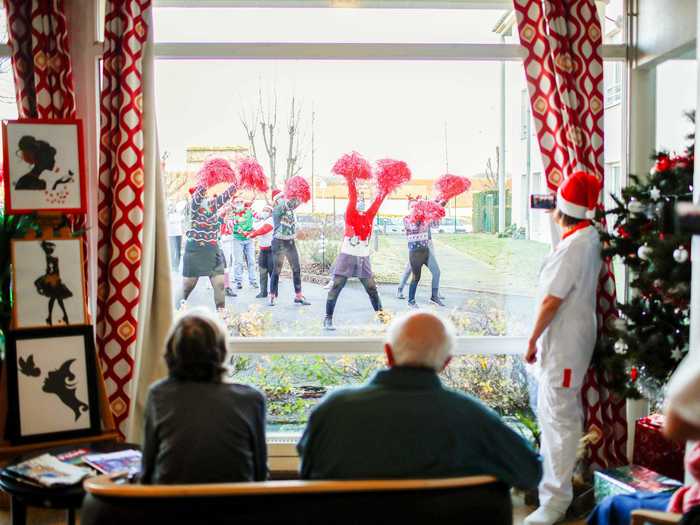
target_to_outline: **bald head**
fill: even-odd
[[[451,323],[443,321],[431,312],[413,312],[394,321],[388,329],[386,345],[390,360],[390,364],[398,366],[410,366],[431,368],[437,371],[442,370],[450,357],[454,342],[454,333]]]

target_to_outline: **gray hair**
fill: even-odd
[[[455,344],[454,328],[451,322],[426,311],[416,311],[403,316],[393,321],[387,331],[386,342],[391,347],[395,364],[401,366],[427,367],[437,371],[441,370],[450,356]]]

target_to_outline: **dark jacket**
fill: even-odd
[[[525,441],[502,422],[497,414],[470,396],[444,388],[437,374],[429,369],[402,367],[379,371],[365,386],[338,390],[328,395],[313,411],[298,447],[301,458],[301,477],[307,479],[345,479],[451,477],[487,474],[493,475],[506,484],[522,488],[536,487],[542,475],[541,462]]]
[[[239,384],[213,383],[179,381],[170,378],[154,383],[149,391],[146,407],[142,467],[142,483],[166,484],[250,481],[260,481],[267,479],[267,455],[265,433],[266,410],[264,395],[252,387]]]

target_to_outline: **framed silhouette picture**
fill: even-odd
[[[5,205],[7,214],[32,213],[38,211],[51,211],[69,213],[86,213],[86,180],[84,154],[82,120],[54,120],[24,119],[22,120],[4,120],[2,124],[3,136]]]
[[[50,327],[87,324],[89,322],[86,303],[86,283],[83,260],[82,236],[70,239],[32,240],[16,239],[12,241],[13,288],[13,326],[17,329]]]
[[[14,444],[37,442],[93,435],[100,433],[100,420],[97,384],[97,369],[92,325],[63,327],[52,330],[32,330],[10,331],[7,338],[6,356],[9,411],[7,431],[9,440]]]

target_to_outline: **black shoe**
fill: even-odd
[[[310,305],[311,303],[306,300],[305,297],[301,296],[294,299],[294,303],[301,305]]]
[[[331,317],[325,317],[323,324],[323,326],[324,330],[329,331],[334,331],[337,329],[333,326],[333,322]]]
[[[228,287],[226,288],[225,289],[225,295],[229,297],[237,297],[237,295],[233,290],[232,288]]]
[[[240,290],[243,288],[242,283],[238,282],[236,285],[236,287],[239,291]]]
[[[408,306],[411,308],[418,308],[418,306],[415,300],[409,300],[408,302]]]
[[[442,301],[440,297],[431,297],[430,302],[439,306],[444,307],[446,306],[444,302]]]
[[[260,292],[254,297],[257,298],[265,298],[269,295],[266,293]]]
[[[406,297],[403,293],[403,289],[399,288],[396,295],[397,299],[404,300],[406,299]]]

